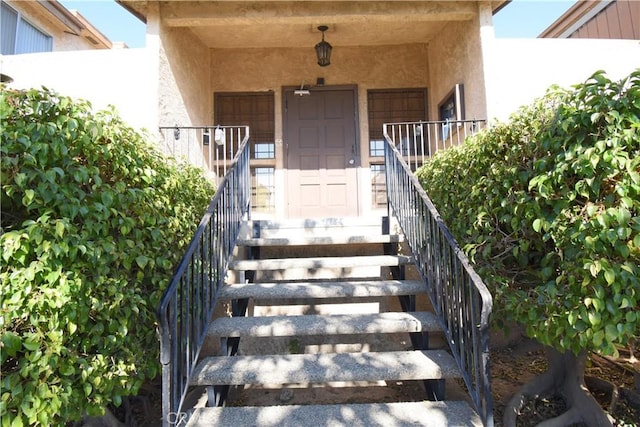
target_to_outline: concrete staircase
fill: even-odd
[[[404,238],[400,235],[386,232],[390,228],[383,218],[370,219],[293,220],[282,222],[258,221],[249,225],[247,236],[238,242],[239,253],[231,265],[230,283],[219,292],[218,299],[228,302],[232,317],[216,317],[208,331],[208,340],[221,343],[216,355],[202,356],[191,380],[191,386],[207,387],[210,406],[191,409],[188,426],[347,426],[482,426],[480,418],[465,400],[465,394],[454,380],[461,375],[441,336],[439,323],[430,308],[420,280],[406,280],[413,260],[410,256],[398,254]],[[225,399],[226,406],[210,407]],[[454,400],[445,400],[445,394],[454,394]],[[249,393],[259,391],[258,398],[251,398]]]

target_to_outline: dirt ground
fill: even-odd
[[[592,354],[586,370],[587,386],[603,408],[615,419],[614,426],[640,426],[640,390],[635,389],[634,376],[633,371],[609,360]],[[491,355],[492,392],[494,399],[494,414],[496,427],[501,427],[504,407],[512,395],[525,383],[546,370],[547,364],[542,347],[538,344],[529,340],[523,339],[513,345],[494,350]],[[565,405],[561,398],[549,398],[527,403],[518,419],[518,427],[527,427],[534,426],[543,421],[558,415],[564,411]],[[618,397],[612,405],[612,393],[603,386],[604,381],[616,386],[619,390]]]

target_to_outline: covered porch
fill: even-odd
[[[253,214],[270,217],[369,216],[386,212],[386,201],[380,195],[380,183],[384,174],[382,123],[429,122],[421,153],[427,153],[457,141],[486,117],[484,61],[493,38],[492,13],[502,2],[334,2],[330,1],[274,2],[225,1],[221,2],[120,2],[147,22],[147,50],[156,63],[159,84],[155,94],[161,146],[172,155],[184,155],[207,170],[213,179],[219,179],[224,166],[210,159],[234,156],[231,147],[209,144],[217,126],[250,126],[251,170],[254,190]],[[333,46],[329,66],[319,66],[314,47],[322,38],[321,25],[328,26],[323,38]],[[470,120],[468,126],[446,126],[446,121],[452,121]],[[175,129],[182,129],[177,139]]]

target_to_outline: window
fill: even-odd
[[[52,37],[44,33],[22,18],[20,14],[4,2],[2,2],[0,12],[0,53],[6,55],[52,51],[53,45],[53,41]]]
[[[382,208],[386,208],[387,204],[386,189],[386,183],[385,168],[384,164],[372,164],[370,167],[371,178],[372,204],[372,209]]]
[[[368,90],[368,109],[370,152],[370,157],[380,157],[384,155],[383,123],[406,122],[427,120],[427,93],[426,89],[388,89],[386,90]]]
[[[256,212],[275,213],[275,168],[269,167],[256,167],[251,169],[252,192],[251,209]]]
[[[367,91],[369,132],[369,154],[371,158],[370,170],[371,182],[371,196],[373,209],[385,208],[387,203],[384,158],[384,152],[385,142],[383,132],[383,123],[392,123],[422,121],[427,119],[427,90],[423,88],[416,89],[395,89],[371,90]]]
[[[275,144],[274,92],[259,92],[257,93],[217,93],[214,100],[215,106],[214,125],[233,126],[249,126],[251,146],[251,159],[275,159]]]
[[[254,146],[254,153],[253,158],[258,159],[271,159],[275,158],[275,147],[273,143],[256,143]]]
[[[264,212],[271,213],[275,212],[275,131],[274,98],[273,92],[253,92],[249,93],[216,93],[214,97],[214,125],[229,126],[249,126],[249,139],[250,143],[252,195],[251,205],[254,212]]]

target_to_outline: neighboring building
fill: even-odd
[[[53,52],[75,50],[100,49],[110,49],[112,45],[111,41],[92,25],[80,14],[76,11],[67,9],[55,0],[39,1],[10,1],[0,0],[0,11],[1,20],[0,35],[0,54],[8,55],[43,52]]]
[[[550,84],[570,85],[583,80],[598,69],[606,69],[615,79],[640,66],[640,45],[632,40],[495,39],[492,17],[507,1],[281,1],[175,2],[123,0],[117,2],[147,24],[146,48],[30,54],[0,57],[3,72],[14,77],[13,87],[47,86],[67,95],[89,99],[97,109],[112,103],[131,125],[155,132],[159,128],[229,125],[251,125],[252,167],[256,194],[260,194],[263,212],[274,217],[363,216],[384,213],[385,203],[380,191],[383,181],[382,124],[387,122],[453,119],[506,119],[513,110],[541,95]],[[186,153],[195,164],[209,166],[210,131],[170,131],[158,137],[158,144],[171,153]],[[323,39],[333,46],[329,66],[319,66],[314,47]],[[447,136],[461,128],[447,126],[443,131]],[[329,28],[323,33],[317,29],[325,24]]]
[[[627,39],[640,40],[640,2],[636,0],[579,0],[546,29],[540,34],[540,38],[579,38],[602,39]]]
[[[583,81],[598,70],[604,70],[611,79],[619,79],[640,68],[640,2],[631,0],[579,0],[574,3],[536,39],[496,39],[496,52],[493,62],[495,83],[490,92],[494,94],[493,116],[503,120],[519,106],[529,103],[532,99],[543,95],[547,88],[553,84],[566,87]]]

